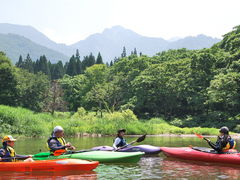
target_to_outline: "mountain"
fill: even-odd
[[[170,49],[185,48],[190,49],[194,49],[209,48],[214,44],[220,41],[220,39],[210,37],[203,35],[199,35],[195,37],[176,38],[169,40],[165,40],[162,38],[149,37],[143,36],[131,30],[124,28],[120,26],[114,26],[114,27],[105,29],[102,33],[98,33],[91,35],[85,39],[73,44],[68,46],[64,44],[59,44],[51,40],[45,35],[34,28],[30,26],[16,25],[4,23],[0,23],[0,33],[7,35],[9,33],[18,35],[22,36],[23,40],[22,45],[26,42],[28,42],[28,47],[30,48],[28,39],[32,41],[36,45],[40,45],[42,49],[44,47],[50,51],[61,54],[62,59],[66,59],[66,56],[69,57],[76,52],[76,49],[79,49],[80,55],[82,57],[88,55],[91,51],[95,56],[100,51],[104,61],[104,62],[108,62],[121,55],[124,46],[126,47],[128,56],[136,47],[138,53],[142,52],[142,53],[150,56],[154,55],[159,52]],[[4,48],[4,46],[8,53],[12,51],[12,46],[16,48],[20,48],[19,50],[15,49],[16,53],[25,54],[29,53],[34,57],[31,51],[27,51],[22,47],[18,45],[13,43],[14,39],[9,38],[12,42],[8,41],[7,44],[0,43],[0,50]],[[59,58],[58,54],[56,57],[52,55],[50,56],[45,54],[48,58],[57,61]],[[39,52],[39,54],[43,54],[46,52]],[[16,57],[14,54],[14,61]],[[21,40],[17,37],[18,41]],[[7,50],[6,45],[8,48]]]
[[[66,61],[70,58],[58,52],[40,45],[33,42],[26,38],[25,37],[13,34],[0,34],[0,51],[2,51],[6,53],[9,58],[13,60],[13,64],[14,63],[19,60],[20,53],[24,59],[27,55],[29,53],[32,60],[36,60],[37,59],[42,55],[46,55],[47,58],[52,62],[56,62],[59,60]]]
[[[180,48],[195,49],[209,48],[214,44],[220,41],[220,39],[210,37],[203,35],[199,35],[195,37],[191,37],[191,36],[180,39],[172,40],[167,41],[161,38],[147,37],[136,33],[130,30],[124,28],[120,26],[115,26],[105,30],[101,33],[94,34],[83,40],[71,45],[72,48],[79,49],[80,54],[87,54],[92,51],[94,55],[100,51],[104,59],[108,61],[112,59],[116,56],[118,57],[122,52],[123,46],[125,46],[127,50],[127,54],[129,54],[136,48],[138,52],[142,52],[144,54],[152,56],[159,52],[170,49],[176,49]]]
[[[59,44],[51,40],[45,35],[36,29],[30,26],[20,25],[11,24],[5,23],[0,23],[0,33],[3,34],[14,34],[22,36],[38,44],[54,50],[62,53],[66,55],[67,56],[71,56],[77,50],[71,48],[64,44]]]

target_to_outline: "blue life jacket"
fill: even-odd
[[[13,157],[16,157],[16,153],[14,149],[12,147],[8,146],[4,146],[1,150],[0,148],[0,157],[3,158],[2,162],[14,162],[17,160]]]

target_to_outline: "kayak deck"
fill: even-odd
[[[19,171],[23,172],[28,171],[66,171],[71,170],[86,171],[90,171],[96,168],[99,164],[99,162],[95,161],[90,162],[90,161],[75,159],[59,159],[55,160],[45,160],[41,161],[25,162],[0,162],[0,171]]]
[[[159,154],[161,151],[160,147],[153,146],[149,145],[145,145],[131,146],[130,145],[124,148],[119,150],[118,152],[144,152],[146,156],[147,155],[150,155]],[[92,150],[105,151],[114,151],[114,148],[110,146],[100,146],[92,148]]]
[[[33,159],[37,160],[54,159],[70,158],[73,159],[80,159],[87,160],[98,161],[101,163],[137,163],[144,154],[143,152],[128,152],[130,153],[118,152],[100,151],[88,151],[90,152],[85,152],[69,154],[66,154],[58,156],[50,156],[52,155],[46,156],[41,156],[37,155],[33,156]]]
[[[240,165],[240,153],[224,154],[225,153],[221,154],[212,152],[205,152],[193,149],[194,148],[186,147],[176,148],[162,147],[161,149],[163,153],[167,156],[171,157],[178,158],[186,160],[199,161],[209,162],[222,163],[235,164]]]

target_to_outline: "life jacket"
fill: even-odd
[[[235,140],[230,137],[228,140],[228,141],[226,145],[223,149],[223,151],[225,151],[231,149],[235,149],[236,146],[236,142],[234,141]]]
[[[59,138],[54,137],[50,137],[47,141],[47,147],[49,151],[54,152],[50,149],[49,144],[52,139],[58,140],[57,141],[57,146],[65,146],[66,144],[66,142],[64,138],[63,137]]]
[[[119,138],[121,141],[115,146],[118,147],[122,147],[126,145],[127,144],[125,139],[122,137],[116,137]]]
[[[7,146],[3,147],[3,148],[5,152],[4,156],[1,158],[5,158],[7,159],[2,161],[11,162],[16,162],[15,156],[16,158],[16,153],[14,149],[15,148],[13,148],[9,146]]]

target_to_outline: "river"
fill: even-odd
[[[5,172],[7,173],[0,172],[0,179],[65,179],[90,179],[88,180],[97,179],[162,179],[193,179],[191,180],[200,179],[206,180],[209,179],[240,179],[240,166],[232,166],[221,164],[216,164],[188,161],[184,161],[165,157],[162,153],[159,156],[143,157],[138,164],[101,164],[96,170],[89,172],[52,172],[40,173],[36,172],[30,173],[21,173]],[[161,136],[156,136],[152,137],[147,137],[142,144],[147,144],[159,146],[179,147],[193,145],[191,146],[200,146],[207,147],[206,142],[194,137],[183,137]],[[16,143],[15,150],[20,154],[33,154],[42,151],[46,151],[46,139],[20,138]],[[95,146],[104,145],[111,145],[114,137],[82,137],[80,138],[65,138],[79,149],[87,149]],[[136,139],[136,137],[127,137],[128,142]],[[239,150],[240,141],[237,139],[238,147]],[[214,137],[210,139],[214,141]]]

